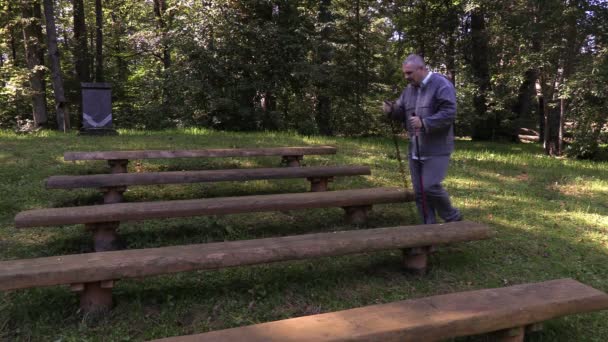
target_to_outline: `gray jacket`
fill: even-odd
[[[409,119],[414,113],[422,119],[423,127],[419,135],[420,155],[424,157],[450,155],[454,149],[454,123],[456,115],[456,97],[455,90],[451,82],[440,74],[433,73],[429,78],[426,84],[416,87],[410,84],[404,90],[394,105],[390,115],[393,120],[401,121],[408,132],[410,141],[414,142],[414,131],[409,124]],[[410,155],[414,146],[410,142]]]

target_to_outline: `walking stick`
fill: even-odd
[[[391,118],[389,118],[389,122],[391,127],[391,131],[396,154],[399,166],[399,169],[402,179],[405,192],[409,190],[409,187],[407,179],[407,175],[405,170],[404,163],[401,156],[399,145],[398,137],[399,133],[399,129]],[[413,216],[416,217],[416,212],[413,207],[409,206],[412,210]],[[385,101],[387,104],[392,105],[389,101]]]
[[[423,168],[422,161],[420,153],[419,140],[419,129],[415,129],[414,135],[415,137],[416,150],[416,154],[418,158],[418,168],[419,180],[421,195],[421,203],[423,218],[423,223],[427,225],[427,214],[426,201],[426,197],[424,189],[423,174]],[[415,117],[417,113],[412,113],[412,116]]]

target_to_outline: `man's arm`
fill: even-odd
[[[385,101],[383,107],[384,111],[388,118],[396,121],[405,122],[405,109],[403,105],[403,93],[396,101]]]
[[[430,132],[448,127],[453,124],[456,116],[456,98],[455,89],[450,85],[443,85],[438,89],[435,101],[438,106],[438,110],[433,115],[425,117],[423,120],[423,124],[425,132]]]

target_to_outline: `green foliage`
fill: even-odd
[[[573,132],[573,140],[572,144],[568,146],[567,153],[571,156],[583,159],[595,159],[600,151],[599,145],[603,133],[605,134],[608,122],[608,99],[605,94],[608,94],[608,48],[605,48],[590,60],[585,69],[590,77],[581,77],[572,81],[570,87],[564,90],[563,96],[567,98],[571,103],[572,110],[569,112],[570,118],[575,124]]]
[[[358,136],[384,134],[386,129],[378,122],[381,100],[396,97],[405,84],[400,69],[401,61],[410,53],[422,53],[432,70],[454,77],[458,95],[459,114],[457,120],[458,134],[497,139],[513,139],[519,127],[539,129],[539,98],[541,94],[548,107],[556,108],[565,88],[572,88],[590,72],[580,60],[597,60],[606,43],[608,3],[604,1],[524,0],[501,2],[485,0],[465,1],[405,1],[339,0],[305,1],[270,0],[188,1],[165,0],[167,7],[160,18],[155,15],[153,1],[103,1],[104,66],[105,80],[113,84],[114,122],[117,127],[155,129],[193,126],[233,130],[294,130],[307,134]],[[0,20],[0,65],[3,87],[0,91],[0,127],[13,127],[16,115],[26,118],[31,114],[28,84],[22,69],[25,64],[19,4],[0,0],[4,15]],[[75,74],[72,2],[56,2],[56,19],[66,93],[71,106],[72,123],[77,127],[81,123],[78,111],[79,85]],[[580,128],[593,123],[594,108],[577,108],[592,103],[577,95],[570,95],[566,116]],[[94,1],[84,0],[90,46],[89,57],[94,57]],[[473,14],[481,19],[482,27],[473,27]],[[51,99],[50,82],[47,82],[47,98]],[[575,134],[577,140],[585,135]]]

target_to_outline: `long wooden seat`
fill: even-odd
[[[45,181],[46,189],[61,189],[94,188],[109,189],[121,187],[124,192],[124,187],[138,185],[173,184],[205,182],[238,181],[298,178],[307,178],[311,183],[311,191],[327,191],[327,183],[337,176],[371,175],[371,169],[367,166],[318,166],[316,167],[286,168],[264,168],[217,170],[191,171],[132,173],[104,174],[69,176],[51,176]]]
[[[492,333],[490,341],[524,341],[526,327],[547,320],[567,315],[608,309],[608,294],[571,279],[560,279],[545,282],[517,285],[508,287],[455,293],[365,307],[348,310],[289,319],[195,335],[167,338],[155,341],[172,342],[220,342],[240,341],[257,342],[296,342],[313,341],[317,342],[342,341],[439,341],[456,337]]]
[[[279,194],[167,201],[105,204],[89,206],[35,209],[18,213],[15,218],[15,227],[20,228],[77,224],[85,224],[89,230],[93,231],[95,251],[103,251],[116,249],[116,230],[120,222],[127,221],[167,218],[230,214],[318,208],[341,207],[345,209],[347,220],[352,223],[361,223],[365,221],[368,212],[374,204],[407,202],[415,200],[412,192],[397,188],[386,187],[320,192]]]
[[[319,192],[261,195],[184,200],[110,204],[86,206],[38,209],[30,210],[18,213],[15,218],[15,224],[17,228],[92,223],[114,221],[128,221],[152,219],[242,213],[334,207],[352,207],[367,206],[375,204],[404,202],[413,200],[413,193],[399,188],[381,187],[373,188]]]
[[[73,284],[73,289],[82,291],[81,306],[86,310],[95,310],[101,308],[108,308],[112,304],[111,289],[114,280],[189,271],[214,269],[317,257],[334,256],[393,249],[404,249],[404,267],[408,268],[411,259],[418,257],[412,255],[410,249],[428,248],[426,246],[484,239],[489,238],[492,233],[486,225],[470,222],[454,222],[453,223],[417,226],[410,226],[311,234],[283,237],[156,248],[92,253],[0,262],[0,290],[9,290],[65,284]]]
[[[330,146],[306,146],[302,147],[250,148],[214,149],[184,150],[148,150],[114,151],[76,152],[64,152],[64,161],[93,160],[107,160],[112,168],[112,173],[119,173],[126,172],[126,167],[128,160],[137,159],[162,159],[169,158],[236,157],[275,156],[281,156],[284,162],[289,166],[299,166],[304,155],[324,155],[336,153],[336,147]]]

